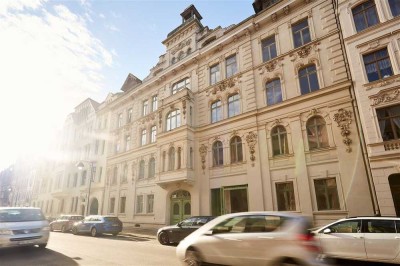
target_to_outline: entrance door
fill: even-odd
[[[224,187],[211,190],[212,215],[216,216],[224,214],[240,212],[244,212],[248,211],[248,205],[247,184],[242,186]]]
[[[92,215],[97,215],[98,213],[98,202],[97,198],[96,198],[92,199],[90,206],[90,209],[89,214]]]
[[[189,218],[191,215],[191,197],[189,192],[187,191],[182,190],[178,190],[171,195],[171,224],[176,224],[184,219]]]
[[[388,179],[391,191],[395,209],[397,217],[398,216],[400,216],[400,174],[391,174]]]

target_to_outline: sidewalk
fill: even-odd
[[[123,229],[121,233],[124,234],[136,235],[140,235],[156,237],[158,228],[151,228],[139,227],[135,227],[131,226],[133,227],[129,227],[123,228]]]

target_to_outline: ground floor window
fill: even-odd
[[[318,179],[314,180],[315,190],[318,209],[319,210],[339,210],[340,208],[336,179],[336,178],[332,177],[334,178],[330,178]]]
[[[222,187],[221,188],[211,189],[211,203],[212,215],[216,216],[228,213],[244,212],[248,211],[248,199],[247,184],[242,186]]]
[[[290,182],[278,183],[276,183],[277,203],[278,207],[278,211],[295,211],[296,209],[294,190],[293,182],[291,180]]]

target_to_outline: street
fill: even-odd
[[[94,238],[89,236],[81,235],[64,234],[59,232],[51,232],[50,239],[47,248],[43,250],[36,248],[25,248],[2,250],[0,252],[0,265],[26,266],[27,265],[102,265],[178,265],[178,260],[176,259],[174,246],[163,246],[159,244],[155,237],[142,235],[138,236],[130,235],[121,235],[114,237],[110,235],[106,235]]]

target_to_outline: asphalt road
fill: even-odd
[[[155,238],[156,237],[140,235],[120,235],[115,237],[110,235],[106,235],[94,238],[90,236],[77,236],[70,234],[65,234],[58,232],[51,232],[49,243],[46,249],[41,250],[36,247],[0,250],[0,265],[3,266],[58,265],[72,266],[75,265],[94,265],[92,266],[110,265],[159,266],[159,265],[172,266],[179,265],[175,252],[176,247],[172,246],[161,246]]]

